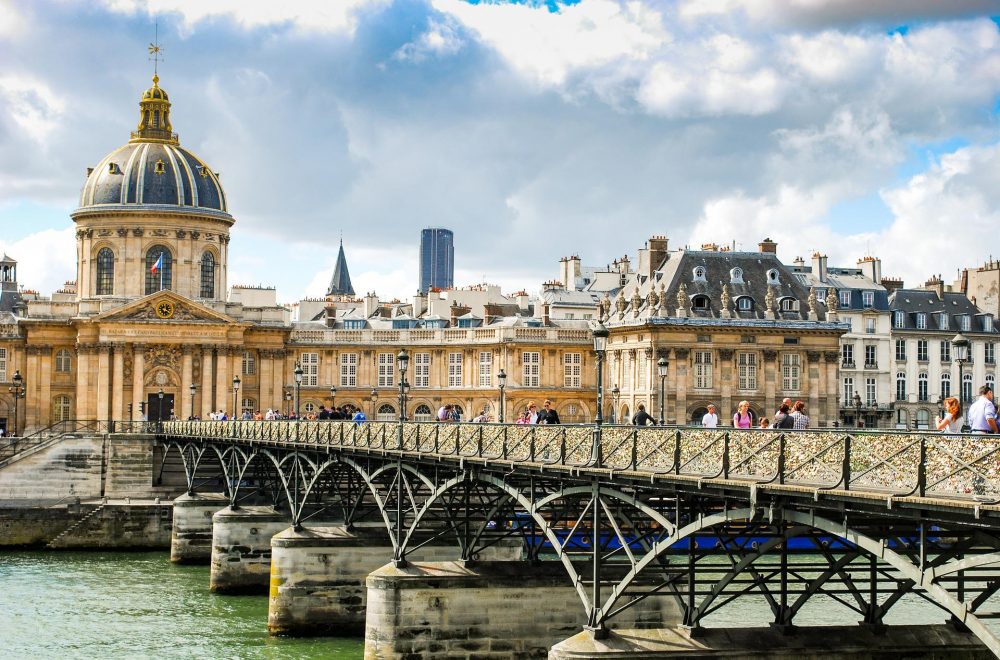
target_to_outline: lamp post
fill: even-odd
[[[502,424],[505,420],[504,416],[505,406],[505,391],[507,375],[503,369],[501,368],[497,375],[499,391],[499,397],[498,420]]]
[[[596,358],[597,402],[597,406],[595,420],[597,434],[596,439],[599,440],[600,431],[600,427],[603,423],[603,363],[607,347],[609,332],[604,325],[599,322],[593,332],[593,345]],[[595,445],[594,458],[598,466],[600,463],[600,444],[598,441]]]
[[[373,387],[370,393],[370,398],[372,405],[371,412],[371,416],[374,421],[376,417],[375,405],[378,399],[378,393],[377,388]]]
[[[659,408],[659,418],[658,422],[662,427],[665,423],[664,409],[665,401],[665,381],[667,374],[668,366],[668,362],[666,358],[662,356],[657,360],[657,368],[660,379]]]
[[[613,407],[611,418],[613,423],[619,424],[622,423],[617,416],[619,413],[619,403],[621,392],[617,384],[612,388],[611,392]]]
[[[18,369],[16,370],[12,380],[13,385],[9,390],[14,399],[14,418],[13,435],[17,437],[18,431],[18,400],[25,397],[25,392],[24,381]]]
[[[335,402],[335,397],[337,392],[337,388],[335,386],[331,386],[329,392],[330,390],[331,408],[331,412],[336,409]]]
[[[163,403],[164,393],[161,387],[158,391],[158,417],[157,421],[158,425],[162,425],[163,409]]]
[[[191,402],[190,414],[189,418],[195,418],[195,409],[194,405],[195,401],[195,396],[197,389],[196,385],[193,382],[189,387],[190,396]]]
[[[294,378],[294,405],[296,421],[298,421],[299,417],[300,391],[301,385],[303,378],[303,370],[299,362],[296,360],[293,372]]]
[[[964,390],[963,367],[969,356],[970,341],[960,332],[951,340],[953,351],[953,356],[958,365],[958,386],[959,388],[958,397],[959,404],[964,411]]]
[[[232,419],[234,420],[238,419],[239,414],[238,403],[238,392],[241,384],[241,380],[238,374],[233,378],[232,384],[233,388],[234,403],[233,408],[233,415]]]
[[[593,633],[595,639],[606,637],[606,630],[602,622],[599,623],[598,618],[601,607],[601,562],[603,550],[601,546],[601,510],[603,505],[600,501],[600,485],[596,483],[594,487],[591,525],[592,581],[591,610],[588,617],[588,627]],[[602,445],[603,401],[603,362],[607,348],[610,331],[599,321],[593,331],[593,345],[596,358],[597,406],[593,438],[592,465],[597,468],[603,466]]]
[[[290,414],[290,403],[292,399],[292,395],[290,389],[286,388],[284,392],[285,406],[285,417],[288,418]]]
[[[856,428],[861,428],[861,418],[862,400],[859,393],[855,393],[853,397],[853,402],[856,414],[855,420],[855,424]]]
[[[409,355],[404,347],[397,355],[396,360],[399,373],[399,413],[398,418],[400,422],[406,421],[406,374],[408,366]],[[400,438],[400,449],[402,446],[402,426],[400,426],[399,434]]]

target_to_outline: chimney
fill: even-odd
[[[812,256],[812,273],[820,282],[825,283],[828,281],[827,263],[827,256],[816,251]]]
[[[324,320],[327,327],[332,328],[334,327],[336,322],[337,302],[328,298],[324,308]]]
[[[777,247],[777,243],[773,241],[769,238],[765,238],[764,240],[759,243],[759,249],[760,253],[765,253],[776,254]]]
[[[502,309],[497,303],[486,303],[484,306],[484,325],[488,325],[497,320],[503,317]]]
[[[793,262],[794,266],[799,269],[804,268],[805,263],[803,258],[801,256],[797,256]]]
[[[876,283],[881,281],[881,262],[879,258],[870,256],[866,256],[858,261],[858,265],[864,275]]]
[[[421,316],[427,308],[427,293],[418,291],[413,298],[413,315],[415,318]]]
[[[923,289],[934,291],[937,297],[941,300],[943,300],[944,286],[943,281],[939,276],[933,275],[925,282]]]
[[[457,327],[457,320],[458,318],[467,314],[471,311],[471,308],[463,305],[459,305],[457,301],[452,303],[450,310],[450,322],[452,327]]]
[[[520,311],[527,312],[529,308],[529,297],[526,291],[520,291],[513,295],[515,295],[516,302]]]
[[[891,296],[896,291],[904,288],[904,283],[902,279],[886,277],[883,277],[880,283],[887,290],[887,295]]]
[[[550,326],[550,307],[548,302],[543,302],[541,306],[542,322],[544,326]]]
[[[648,278],[652,278],[654,273],[661,267],[667,256],[668,244],[668,239],[663,235],[653,235],[646,243],[645,247],[639,251],[638,273]]]
[[[563,283],[558,281],[550,280],[543,283],[543,291],[547,291],[558,290],[563,288]]]
[[[363,299],[363,309],[365,319],[369,318],[379,311],[379,300],[377,296],[374,292],[368,292]]]

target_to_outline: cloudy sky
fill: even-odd
[[[324,293],[342,231],[355,289],[404,298],[416,290],[419,230],[429,225],[452,228],[456,237],[456,285],[491,282],[535,292],[543,280],[557,278],[559,257],[576,252],[590,265],[634,253],[651,234],[667,234],[673,247],[713,242],[753,248],[766,235],[776,240],[785,261],[823,250],[835,264],[850,265],[866,253],[883,258],[883,271],[915,285],[934,272],[952,280],[958,268],[1000,255],[1000,11],[995,0],[623,0],[472,2],[461,0],[348,0],[284,3],[259,0],[0,0],[0,246],[19,261],[21,283],[47,293],[76,275],[72,212],[88,166],[127,140],[138,119],[138,100],[153,71],[146,52],[157,20],[166,60],[160,66],[161,85],[172,95],[174,127],[184,144],[221,173],[234,217],[229,283],[276,285],[283,302]]]

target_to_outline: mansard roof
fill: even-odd
[[[992,315],[982,311],[964,294],[957,292],[946,292],[939,298],[936,291],[919,289],[899,289],[889,299],[890,310],[894,312],[902,312],[902,318],[893,318],[893,330],[918,330],[922,332],[937,331],[953,334],[958,331],[976,333],[998,334],[998,330],[992,322],[990,331],[986,329],[983,320],[988,317],[992,319]],[[918,313],[926,314],[926,327],[918,329],[916,317]],[[970,330],[961,329],[959,317],[970,317]],[[939,315],[943,313],[948,315],[947,323],[943,323]]]

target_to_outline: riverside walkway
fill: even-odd
[[[996,436],[829,429],[794,431],[576,425],[545,426],[402,422],[175,422],[163,423],[157,434],[167,456],[183,462],[190,492],[221,490],[232,506],[266,503],[285,511],[293,531],[334,512],[348,526],[380,524],[392,545],[393,565],[405,568],[409,554],[432,542],[455,543],[457,557],[470,562],[502,541],[520,540],[528,562],[550,552],[559,559],[582,605],[587,630],[599,639],[617,617],[651,599],[665,599],[677,608],[684,628],[697,631],[707,615],[746,596],[764,597],[778,627],[793,627],[796,614],[812,598],[822,596],[858,613],[861,624],[881,626],[886,613],[906,594],[916,594],[944,610],[956,626],[973,632],[994,654],[1000,655],[1000,640],[983,621],[996,616],[1000,574],[1000,442]]]

